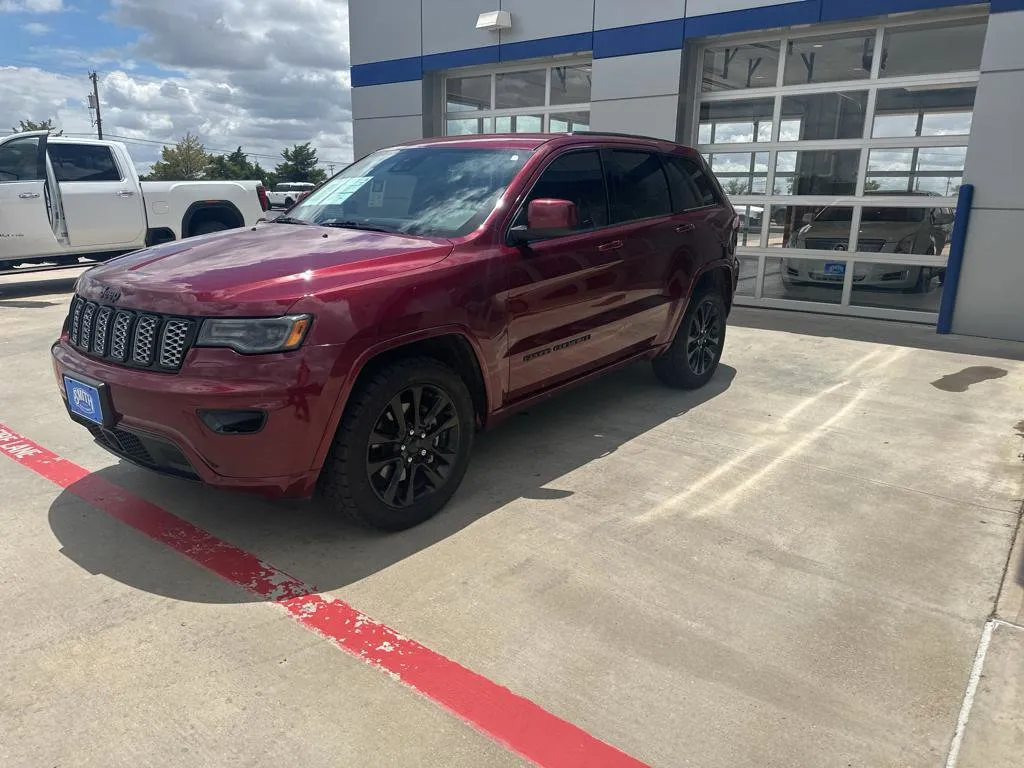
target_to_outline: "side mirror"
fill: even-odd
[[[513,227],[510,231],[510,239],[517,243],[528,243],[534,240],[570,234],[578,223],[577,207],[572,201],[557,199],[537,199],[530,202],[527,211],[527,225]]]
[[[954,216],[942,210],[935,212],[933,219],[936,224],[946,225],[954,223]]]
[[[809,213],[805,213],[802,217],[802,223],[807,226],[813,222],[813,214]]]

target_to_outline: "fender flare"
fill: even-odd
[[[382,354],[412,344],[444,336],[457,335],[468,343],[480,372],[484,388],[485,412],[489,412],[493,403],[497,402],[495,397],[494,384],[490,379],[481,348],[472,333],[462,326],[452,325],[420,330],[374,343],[359,353],[343,380],[314,456],[313,464],[310,469],[317,472],[322,468],[355,384],[370,363]]]

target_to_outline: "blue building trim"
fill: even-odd
[[[563,54],[593,51],[593,32],[558,36],[510,43],[502,43],[499,47],[499,61],[510,61]]]
[[[686,38],[705,37],[794,25],[820,22],[822,0],[800,0],[802,1],[686,18]],[[862,0],[854,0],[853,4],[859,8]]]
[[[422,79],[422,57],[412,57],[376,62],[351,66],[351,82],[353,87],[357,87],[409,81]]]
[[[351,68],[352,85],[356,87],[421,79],[424,72],[580,52],[592,51],[595,59],[632,55],[683,48],[684,40],[798,25],[847,20],[872,16],[978,4],[968,0],[798,0],[792,2],[706,15],[530,40],[471,49],[356,65]],[[991,0],[990,11],[996,13],[1024,10],[1024,0]]]
[[[426,55],[422,57],[422,68],[423,72],[494,63],[499,62],[499,46],[495,45],[478,48]]]
[[[665,21],[594,31],[593,53],[594,59],[607,58],[677,49],[682,48],[686,19],[674,19]]]

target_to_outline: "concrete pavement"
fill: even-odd
[[[995,631],[960,753],[960,766],[1019,765],[1022,701],[1021,589],[1024,565],[1006,567],[1024,493],[1024,346],[937,337],[926,329],[866,321],[736,310],[721,371],[706,391],[686,395],[659,387],[646,366],[636,366],[549,402],[481,437],[464,485],[447,511],[415,530],[388,537],[339,524],[316,505],[274,504],[149,475],[106,455],[61,409],[47,354],[70,300],[65,285],[16,291],[0,277],[0,423],[282,569],[654,766],[944,766],[984,626],[999,602],[1003,623]],[[0,647],[0,765],[240,765],[481,766],[522,764],[518,758],[385,675],[354,660],[268,606],[0,455]]]

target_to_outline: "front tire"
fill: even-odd
[[[712,289],[693,297],[670,348],[661,356],[652,361],[655,373],[663,383],[676,388],[691,390],[703,387],[711,380],[719,364],[725,341],[727,312],[723,298],[719,292]]]
[[[432,358],[411,358],[388,365],[361,380],[352,393],[321,474],[320,488],[331,507],[363,524],[389,531],[400,531],[422,523],[439,512],[455,493],[467,470],[475,429],[475,413],[470,393],[461,377],[449,367]]]

